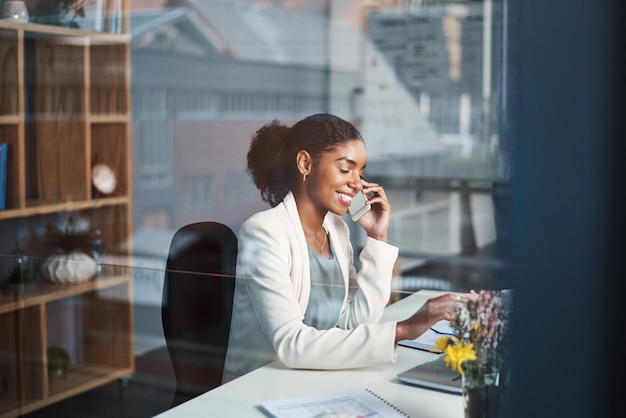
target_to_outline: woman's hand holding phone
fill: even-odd
[[[391,205],[386,196],[384,189],[380,185],[363,180],[363,189],[360,193],[363,198],[356,196],[353,199],[353,204],[355,204],[355,208],[349,211],[351,216],[358,214],[360,215],[354,220],[364,228],[368,236],[381,241],[387,242],[387,233],[390,221]],[[365,200],[365,205],[360,205],[361,200]],[[361,208],[361,213],[358,212]]]

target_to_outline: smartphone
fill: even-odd
[[[348,210],[352,220],[355,222],[371,209],[371,206],[368,204],[364,193],[358,192],[353,198]]]

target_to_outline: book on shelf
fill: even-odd
[[[319,395],[283,398],[262,402],[260,408],[274,418],[316,418],[338,416],[402,418],[410,416],[371,390],[367,389],[352,389],[343,392]]]
[[[6,209],[7,182],[8,170],[8,143],[0,143],[0,210]]]

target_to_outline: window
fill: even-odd
[[[214,192],[213,175],[199,175],[197,176],[184,176],[182,180],[182,209],[184,213],[199,212],[211,209],[214,204]]]
[[[141,187],[150,188],[162,187],[171,184],[171,130],[170,123],[167,119],[167,93],[163,90],[150,91],[143,89],[134,91],[137,97],[134,104],[135,123],[139,137],[135,139],[139,146],[140,159],[135,159],[139,164],[140,181]]]
[[[237,171],[232,171],[228,173],[226,181],[226,201],[228,206],[235,206],[241,204],[248,204],[257,200],[258,200],[258,192],[257,190],[251,181],[250,177],[245,170],[241,170]]]

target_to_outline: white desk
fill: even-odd
[[[434,359],[437,355],[415,349],[398,346],[398,358],[396,363],[359,369],[323,371],[319,370],[298,370],[288,369],[279,362],[269,364],[158,415],[159,418],[191,417],[267,417],[257,407],[262,401],[286,397],[311,395],[338,392],[353,388],[369,388],[413,417],[428,418],[459,418],[463,416],[462,396],[423,389],[398,382],[394,377],[400,372],[422,362]],[[420,291],[387,307],[383,315],[382,321],[406,319],[429,298],[440,294],[443,292]]]

